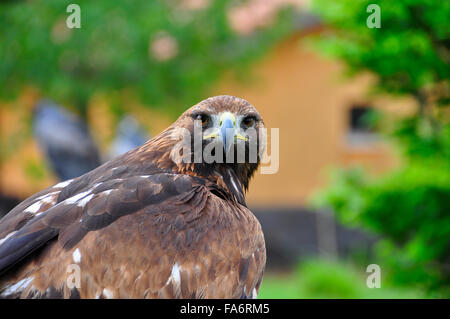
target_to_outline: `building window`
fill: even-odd
[[[347,137],[346,135],[347,143],[351,146],[362,147],[369,146],[378,140],[378,136],[374,130],[371,126],[369,121],[370,115],[374,110],[373,108],[367,105],[354,105],[348,109],[347,119],[348,123]]]

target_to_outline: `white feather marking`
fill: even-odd
[[[2,242],[6,242],[5,241],[16,233],[18,232],[16,231],[14,231],[8,234],[3,238],[0,240],[0,245],[4,243]]]
[[[29,213],[34,214],[38,212],[42,204],[42,202],[40,201],[37,202],[28,207],[24,212],[25,212]]]
[[[105,190],[107,191],[103,191],[102,194],[108,195],[114,190]]]
[[[232,177],[230,179],[234,188],[237,193],[239,193],[241,190],[240,186],[239,188],[238,185],[236,183],[235,179]]]
[[[53,195],[60,193],[60,191],[56,191],[54,192],[48,193],[41,196],[35,199],[38,200],[42,200],[49,197],[53,197]]]
[[[172,275],[175,281],[175,282],[179,284],[180,282],[180,272],[181,266],[177,265],[179,264],[177,263],[176,262],[172,269]]]
[[[178,286],[180,283],[180,272],[181,266],[178,265],[178,263],[175,263],[172,268],[171,275],[168,279],[166,283],[167,286],[170,282],[172,279]]]
[[[73,252],[72,257],[73,255],[73,261],[76,263],[80,263],[81,259],[81,257],[82,257],[79,249],[78,248]]]
[[[64,181],[59,183],[52,187],[55,188],[63,188],[69,185],[73,180],[74,179],[69,179],[71,180]]]
[[[39,211],[45,203],[46,204],[52,204],[52,205],[56,203],[57,196],[56,195],[60,192],[58,191],[54,192],[53,192],[40,196],[35,200],[39,200],[33,204],[26,209],[25,208],[24,212],[34,214],[37,216],[41,215],[44,211],[39,212]]]
[[[7,296],[14,293],[20,291],[18,290],[23,290],[27,288],[29,284],[33,281],[33,276],[31,276],[23,279],[16,283],[10,286],[1,293],[2,296]]]
[[[89,190],[84,192],[73,196],[69,198],[64,201],[67,204],[72,204],[85,197],[92,191]]]
[[[253,290],[252,297],[253,299],[257,299],[257,292],[255,287]]]
[[[55,202],[55,197],[54,199],[53,195],[49,195],[51,196],[48,196],[41,200],[43,203],[50,204],[54,204]]]
[[[113,299],[114,297],[113,291],[112,293],[110,290],[109,290],[105,288],[103,290],[103,295],[108,299]]]
[[[77,206],[82,207],[84,207],[88,202],[94,195],[95,194],[91,194],[91,195],[85,197],[77,203]]]

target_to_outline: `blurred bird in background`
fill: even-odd
[[[150,136],[146,132],[139,124],[133,116],[129,115],[125,115],[120,121],[117,127],[116,137],[111,144],[110,149],[108,154],[109,158],[113,158],[139,146],[140,146],[150,139]]]
[[[106,154],[101,154],[100,150],[92,136],[86,123],[80,118],[63,107],[49,100],[42,100],[37,103],[33,113],[33,134],[45,158],[47,164],[55,174],[60,181],[72,179],[82,175],[101,165],[105,161],[118,156],[145,143],[151,137],[132,115],[126,113],[118,123],[115,136]],[[20,199],[8,196],[0,193],[0,218],[20,203]]]
[[[62,181],[74,178],[80,176],[102,164],[102,158],[111,159],[145,143],[150,137],[139,124],[134,117],[128,114],[122,117],[117,127],[116,135],[109,148],[109,151],[103,157],[100,153],[100,150],[89,131],[87,124],[81,119],[62,107],[48,100],[41,100],[37,105],[34,111],[33,118],[33,132],[39,146],[43,152],[47,163]]]
[[[40,100],[34,110],[33,119],[33,133],[39,146],[43,152],[46,160],[49,165],[61,181],[75,178],[95,168],[101,164],[100,156],[98,148],[91,135],[86,124],[80,119],[73,114],[52,102],[48,100]]]

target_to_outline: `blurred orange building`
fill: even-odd
[[[216,94],[228,94],[238,96],[248,100],[259,110],[268,128],[279,128],[279,171],[272,175],[257,174],[250,186],[248,201],[250,205],[264,206],[268,205],[283,206],[291,206],[302,205],[315,190],[326,181],[325,171],[328,166],[359,164],[365,166],[374,173],[381,172],[395,165],[396,159],[389,146],[379,140],[375,134],[362,131],[353,126],[354,114],[367,107],[402,114],[409,113],[414,105],[413,99],[396,99],[380,96],[371,96],[370,89],[374,79],[368,74],[350,79],[343,77],[344,66],[336,61],[328,60],[309,49],[303,40],[324,30],[320,27],[299,33],[283,42],[268,56],[254,67],[251,83],[243,83],[229,79],[224,79],[215,91]]]
[[[257,174],[250,186],[247,203],[252,206],[294,206],[303,205],[307,199],[325,180],[324,170],[328,167],[338,165],[361,164],[367,166],[375,173],[384,171],[395,164],[395,157],[388,146],[380,141],[373,133],[362,131],[354,124],[354,118],[367,107],[377,108],[392,112],[408,113],[414,105],[411,99],[396,99],[368,94],[374,79],[368,74],[350,79],[343,78],[343,65],[335,61],[328,60],[308,49],[303,40],[313,34],[321,32],[321,28],[316,28],[311,31],[301,31],[284,41],[267,56],[253,67],[251,80],[243,83],[227,75],[213,90],[211,95],[230,94],[247,99],[261,112],[267,128],[279,128],[280,137],[279,150],[279,169],[276,174],[268,175]],[[38,170],[42,157],[30,135],[24,138],[25,142],[13,155],[2,158],[0,169],[0,188],[3,193],[23,198],[56,182],[54,176],[47,170]],[[1,116],[1,134],[2,142],[7,141],[14,131],[18,131],[17,123],[25,116],[26,108],[19,112],[14,112],[14,105],[32,105],[36,96],[33,92],[28,92],[7,108],[0,108]],[[100,102],[92,102],[96,105],[91,109],[94,114],[93,131],[102,130],[110,133],[112,129],[105,114],[101,116],[103,107]],[[157,134],[171,122],[163,115],[150,112],[145,115],[143,120],[151,122],[151,135]],[[31,173],[35,175],[32,183],[27,175]]]

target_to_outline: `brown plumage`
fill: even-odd
[[[0,298],[236,298],[255,298],[262,280],[266,257],[264,239],[259,222],[246,206],[244,194],[248,187],[249,180],[258,167],[259,159],[252,163],[247,156],[244,163],[225,161],[205,162],[173,162],[175,146],[180,140],[183,128],[192,133],[196,124],[201,124],[202,133],[208,128],[215,129],[219,135],[211,138],[203,138],[201,145],[203,149],[210,143],[230,143],[230,139],[219,134],[221,129],[233,122],[233,144],[237,148],[237,136],[242,136],[247,151],[251,142],[263,145],[260,135],[243,137],[248,128],[263,128],[264,124],[255,108],[245,100],[230,96],[217,96],[205,100],[187,110],[174,124],[142,146],[112,160],[92,171],[75,179],[57,184],[30,197],[16,207],[0,221]],[[79,284],[68,285],[75,265],[79,270]]]

